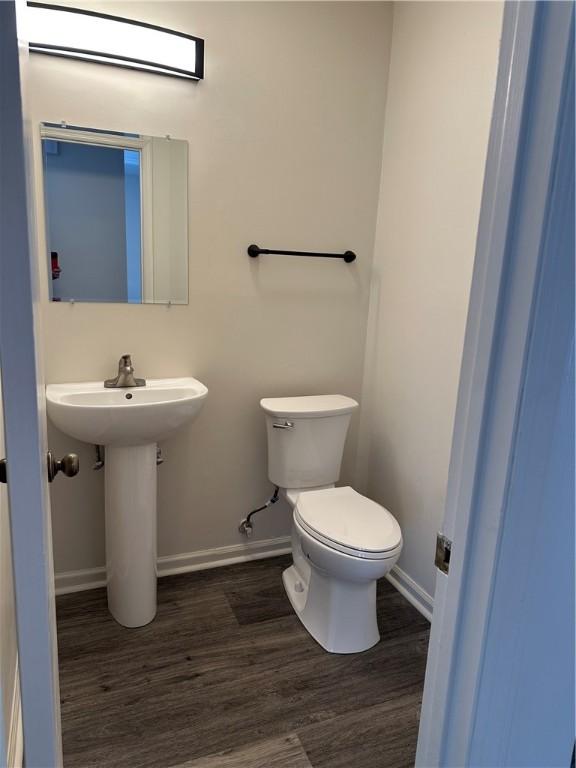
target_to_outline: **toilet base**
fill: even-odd
[[[376,616],[376,581],[353,582],[339,580],[313,567],[309,571],[309,576],[303,576],[294,564],[283,572],[283,582],[288,597],[298,617],[311,636],[328,652],[340,654],[358,653],[369,649],[379,642],[380,638]]]

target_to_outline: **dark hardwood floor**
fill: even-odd
[[[284,593],[280,574],[291,560],[289,556],[160,579],[157,618],[145,628],[127,629],[117,624],[107,612],[105,589],[60,596],[57,600],[64,759],[66,768],[310,768],[396,768],[413,766],[426,657],[429,624],[385,579],[379,582],[378,609],[382,642],[365,653],[348,656],[331,655],[322,650],[301,626]]]

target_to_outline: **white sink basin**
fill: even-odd
[[[178,428],[195,417],[208,393],[206,386],[192,377],[167,379],[148,380],[144,387],[106,389],[102,382],[91,382],[48,385],[46,391],[48,415],[55,426],[70,436],[85,442],[102,445],[141,445],[158,442],[167,438]]]
[[[127,627],[141,626],[153,620],[156,612],[157,536],[157,442],[166,438],[198,413],[209,391],[204,385],[193,378],[150,379],[144,387],[108,389],[100,382],[93,382],[49,385],[46,390],[48,416],[55,425],[69,435],[86,442],[105,446],[105,513],[107,586],[109,610],[118,622]]]

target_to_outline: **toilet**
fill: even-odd
[[[339,477],[345,441],[352,413],[359,405],[354,399],[340,395],[315,395],[311,396],[261,399],[261,406],[266,415],[268,446],[268,473],[270,481],[278,486],[293,509],[292,542],[293,564],[283,572],[283,582],[292,606],[305,628],[320,645],[329,652],[343,654],[366,651],[380,640],[376,614],[376,584],[396,563],[402,548],[402,536],[399,524],[388,510],[349,487],[334,487]]]

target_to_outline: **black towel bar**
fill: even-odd
[[[342,259],[348,264],[356,260],[356,254],[351,251],[347,251],[343,254],[296,251],[286,250],[265,249],[253,244],[248,247],[247,251],[250,257],[255,258],[262,254],[274,255],[306,256],[312,257],[333,258]]]

